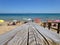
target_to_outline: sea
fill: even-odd
[[[14,13],[13,14],[11,13],[4,13],[6,14],[3,13],[1,14],[0,15],[0,21],[2,19],[3,20],[7,20],[5,21],[12,20],[20,20],[20,21],[25,19],[28,18],[26,19],[30,18],[33,19],[37,18],[41,18],[39,19],[43,21],[50,20],[60,20],[60,13],[16,13],[18,14]]]

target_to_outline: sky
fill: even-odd
[[[60,0],[0,0],[0,13],[60,13]]]

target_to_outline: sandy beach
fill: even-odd
[[[8,26],[8,24],[7,26],[8,22],[4,22],[4,24],[3,22],[1,27],[0,25],[0,34],[3,34],[17,27],[21,25],[22,23],[14,25]]]

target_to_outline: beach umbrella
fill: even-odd
[[[23,18],[24,21],[31,21],[33,19],[29,18]]]
[[[29,18],[27,20],[29,21],[33,19]]]
[[[47,22],[53,22],[53,20],[47,20]]]
[[[60,22],[60,20],[54,20],[54,22]]]
[[[27,18],[23,18],[24,21],[27,21]]]
[[[41,21],[40,18],[36,18],[33,20],[37,23],[39,23]]]
[[[17,22],[17,20],[13,20],[13,22]]]
[[[3,23],[4,21],[5,20],[0,20],[0,23]]]

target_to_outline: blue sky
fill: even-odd
[[[0,0],[0,13],[60,13],[60,0]]]

